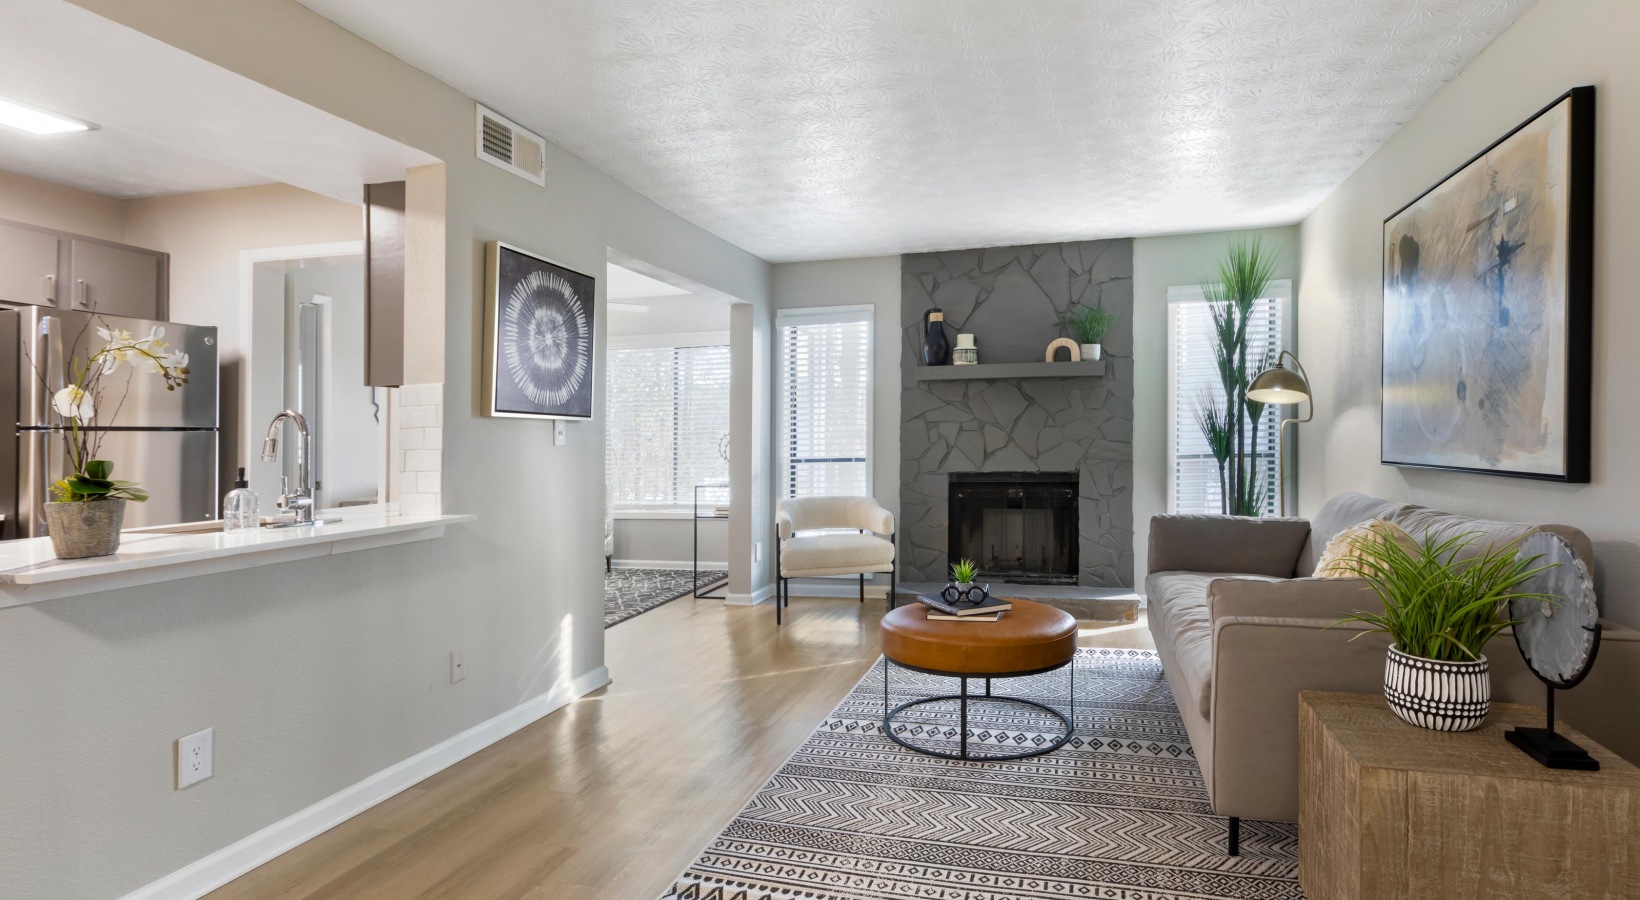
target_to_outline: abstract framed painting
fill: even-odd
[[[500,417],[590,419],[593,415],[595,278],[498,240],[486,243],[486,300],[484,362],[485,415]]]
[[[1386,464],[1578,483],[1589,481],[1592,361],[1594,184],[1594,87],[1570,90],[1383,222],[1383,323],[1381,461]]]

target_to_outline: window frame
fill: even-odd
[[[781,483],[775,493],[776,501],[793,498],[791,471],[790,440],[791,407],[779,395],[786,378],[787,342],[782,339],[781,328],[788,325],[862,322],[865,326],[865,421],[864,496],[875,496],[876,432],[875,416],[876,360],[875,330],[876,306],[869,304],[785,308],[776,310],[773,325],[773,339],[776,345],[775,362],[775,383],[776,403],[781,404],[777,428],[779,462],[776,476]]]
[[[606,357],[613,356],[615,351],[637,349],[679,349],[697,347],[723,347],[731,353],[730,376],[732,381],[733,367],[730,331],[707,331],[608,336]],[[613,518],[618,520],[639,519],[668,520],[693,518],[693,502],[685,500],[668,503],[652,501],[637,501],[617,502],[613,504]],[[610,481],[607,465],[607,441],[606,437],[606,482]],[[614,397],[606,393],[606,404]],[[726,474],[725,486],[729,476],[732,472]],[[730,410],[732,422],[732,400]]]
[[[1178,495],[1177,460],[1179,410],[1178,406],[1176,368],[1177,325],[1173,313],[1175,303],[1208,302],[1206,284],[1168,286],[1167,290],[1165,366],[1166,386],[1166,474],[1167,492],[1166,509],[1169,514],[1178,514]],[[1280,330],[1282,345],[1277,351],[1286,350],[1296,354],[1296,305],[1292,279],[1271,279],[1266,290],[1266,298],[1277,302],[1282,318]],[[1284,445],[1278,432],[1275,443],[1292,455],[1293,464],[1289,466],[1287,456],[1277,455],[1277,478],[1288,509],[1296,508],[1298,437],[1296,433],[1288,436],[1288,442]],[[1278,416],[1278,423],[1288,416]]]

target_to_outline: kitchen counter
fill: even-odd
[[[474,521],[471,515],[351,516],[328,524],[303,527],[263,529],[247,533],[126,531],[119,552],[110,556],[71,560],[57,560],[49,537],[0,542],[0,609],[52,599],[437,538],[442,536],[446,526]]]

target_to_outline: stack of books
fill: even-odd
[[[999,620],[1013,605],[1007,600],[988,595],[980,604],[952,603],[939,596],[918,595],[918,600],[930,608],[926,619],[934,621],[994,622]]]

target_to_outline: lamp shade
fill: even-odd
[[[1275,405],[1290,405],[1300,403],[1310,398],[1310,387],[1306,379],[1300,374],[1285,368],[1279,361],[1275,366],[1257,375],[1247,390],[1248,399],[1260,403]]]

